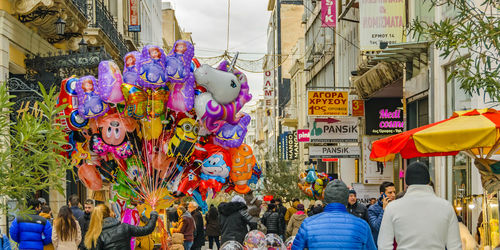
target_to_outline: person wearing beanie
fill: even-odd
[[[324,191],[324,202],[327,204],[323,212],[314,216],[307,218],[302,222],[292,246],[292,250],[311,249],[358,249],[375,250],[376,248],[371,232],[371,230],[367,222],[349,213],[346,208],[348,203],[349,191],[346,185],[340,180],[334,180],[329,182]]]
[[[408,166],[406,170],[405,181],[408,187],[404,196],[388,204],[385,210],[380,229],[378,240],[378,245],[379,249],[393,249],[393,245],[395,240],[398,249],[427,249],[431,250],[438,249],[458,250],[462,249],[458,223],[454,210],[450,202],[436,196],[430,184],[430,177],[428,168],[424,163],[418,162],[414,162]]]
[[[286,229],[287,237],[294,236],[296,235],[303,221],[303,220],[307,218],[307,216],[304,212],[304,208],[305,209],[303,204],[298,203],[296,206],[296,213],[295,213],[291,216],[289,221],[287,225],[287,231]]]
[[[368,217],[367,208],[362,204],[357,201],[356,191],[354,189],[350,189],[352,190],[349,190],[349,195],[347,209],[350,213],[368,222]]]
[[[396,196],[396,192],[394,183],[385,181],[380,185],[379,190],[381,195],[378,199],[376,203],[368,208],[368,222],[371,228],[373,237],[376,245],[377,241],[381,223],[384,215],[384,211],[387,205],[394,200]]]
[[[233,240],[243,244],[245,236],[248,232],[248,226],[252,230],[257,229],[258,219],[250,215],[247,210],[247,206],[243,197],[237,195],[232,198],[230,203],[223,202],[218,206],[219,216],[219,220],[221,228],[221,246],[227,241]]]

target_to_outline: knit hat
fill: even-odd
[[[340,203],[346,205],[348,204],[349,191],[346,185],[340,180],[336,179],[328,183],[328,184],[325,189],[324,194],[324,199],[327,204],[334,203]]]
[[[302,204],[298,204],[296,208],[297,208],[298,211],[304,211],[304,205]]]
[[[408,166],[406,170],[405,181],[408,186],[416,184],[426,185],[430,183],[430,177],[429,170],[426,164],[425,164],[421,162],[413,162]]]
[[[246,203],[243,197],[242,197],[238,195],[237,195],[233,197],[231,201],[232,202],[240,202],[246,204]]]
[[[352,194],[356,195],[356,191],[354,189],[350,189],[348,193],[348,194]]]

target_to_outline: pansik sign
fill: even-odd
[[[360,44],[361,50],[380,50],[380,43],[383,42],[390,44],[403,42],[404,36],[403,29],[405,25],[405,0],[360,0],[360,23],[359,21],[360,29]]]
[[[322,27],[335,27],[336,25],[336,8],[335,1],[333,0],[322,0],[321,3],[321,15]]]
[[[366,123],[366,131],[365,131],[367,135],[380,135],[395,134],[403,132],[404,128],[403,107],[400,98],[374,98],[366,101],[365,113]]]
[[[359,135],[359,121],[357,118],[348,117],[344,118],[309,118],[310,134],[310,142],[357,142]]]
[[[309,158],[312,159],[335,158],[359,158],[360,156],[360,150],[359,146],[312,146],[310,147],[309,148]]]
[[[129,10],[130,8],[129,15],[129,24],[128,31],[131,32],[140,32],[141,30],[141,28],[139,22],[139,0],[129,0]]]
[[[308,91],[308,116],[348,116],[348,91]]]

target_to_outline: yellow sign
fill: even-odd
[[[308,91],[308,116],[348,116],[348,91]]]

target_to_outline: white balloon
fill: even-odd
[[[214,99],[220,104],[225,104],[233,102],[238,96],[240,92],[241,88],[241,84],[237,78],[233,73],[219,70],[213,68],[207,64],[203,64],[193,72],[197,83],[202,86],[206,87],[208,92],[212,93]]]

